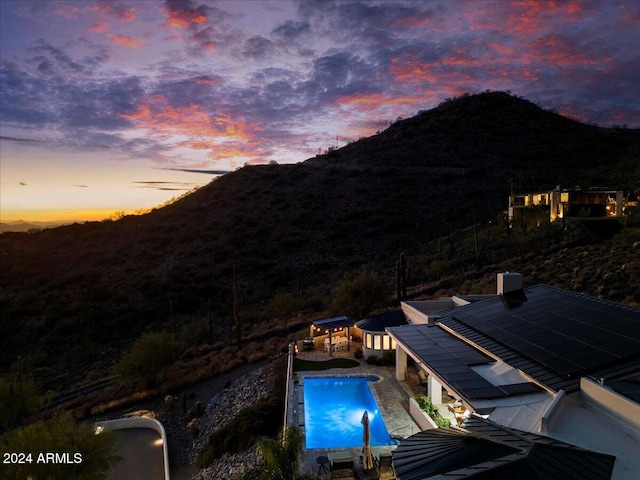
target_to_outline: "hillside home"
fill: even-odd
[[[428,375],[428,394],[434,404],[454,410],[462,426],[478,416],[494,424],[519,432],[527,432],[615,458],[611,479],[640,479],[640,309],[545,285],[522,288],[522,277],[516,273],[504,273],[497,276],[497,294],[483,297],[453,297],[434,301],[402,303],[402,308],[409,322],[406,326],[389,327],[387,331],[396,342],[396,378],[405,380],[410,362]],[[443,397],[453,397],[449,405],[443,405]]]
[[[590,218],[621,218],[623,214],[624,200],[622,191],[591,188],[585,189],[562,189],[558,186],[554,190],[547,192],[528,193],[509,196],[508,218],[514,225],[522,222],[526,219],[527,223],[546,221],[553,222],[560,219],[573,217]]]

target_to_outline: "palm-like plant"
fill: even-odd
[[[262,459],[263,465],[259,465],[245,473],[245,478],[247,474],[253,479],[257,478],[275,480],[295,480],[299,475],[300,460],[303,444],[303,436],[301,430],[294,426],[289,426],[288,428],[281,431],[277,438],[265,437],[259,437],[256,441],[258,451]]]

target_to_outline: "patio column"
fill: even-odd
[[[397,344],[396,349],[396,379],[400,381],[406,381],[407,361],[407,355],[405,351],[401,348],[400,344]]]
[[[436,380],[435,375],[429,374],[428,379],[428,396],[434,405],[438,404],[442,404],[442,385]]]

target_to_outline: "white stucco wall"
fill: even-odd
[[[417,402],[414,398],[409,398],[409,412],[411,416],[419,427],[423,430],[434,429],[438,427],[431,417],[424,412],[420,407]]]

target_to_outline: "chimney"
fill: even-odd
[[[523,289],[522,277],[521,273],[509,272],[497,273],[497,295],[503,295],[515,291]]]

